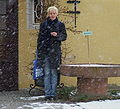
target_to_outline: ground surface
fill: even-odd
[[[62,102],[58,100],[54,101],[44,101],[44,96],[30,96],[28,92],[30,90],[26,89],[24,89],[17,91],[1,92],[0,93],[0,109],[120,109],[120,100],[112,100],[98,101],[84,102],[70,103],[66,102]]]

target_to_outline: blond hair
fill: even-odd
[[[52,6],[47,9],[47,13],[48,13],[52,10],[55,10],[58,15],[58,9],[54,6]]]

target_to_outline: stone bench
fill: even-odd
[[[84,94],[97,95],[95,94],[100,95],[106,95],[107,93],[107,87],[108,81],[108,77],[120,77],[120,65],[116,65],[116,64],[113,65],[109,64],[111,65],[105,64],[67,64],[69,65],[65,64],[67,65],[61,65],[61,66],[60,70],[62,75],[67,76],[73,77],[77,77],[77,89],[78,93]]]

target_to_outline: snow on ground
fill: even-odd
[[[73,64],[69,65],[63,65],[65,66],[78,67],[120,67],[120,65],[110,65],[98,64]]]
[[[107,100],[103,101],[95,101],[84,103],[77,103],[83,107],[85,108],[83,109],[120,109],[120,100]]]
[[[34,96],[32,97],[20,97],[21,100],[35,100],[46,97],[44,96]]]
[[[28,108],[33,109],[120,109],[120,100],[104,100],[106,101],[100,100],[102,101],[97,101],[85,102],[81,102],[69,104],[65,103],[50,103],[46,102],[42,103],[41,102],[29,103],[29,104],[18,107],[17,109],[25,109],[23,108],[28,109]],[[22,97],[19,99],[30,100],[35,100],[40,98],[44,98],[44,96],[39,96],[35,97],[30,97],[26,98]]]

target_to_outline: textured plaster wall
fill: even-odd
[[[87,63],[114,64],[120,64],[120,30],[119,32],[120,24],[119,19],[120,15],[119,10],[120,12],[120,1],[118,0],[83,0],[85,1],[81,1],[81,3],[77,5],[77,10],[82,12],[80,13],[82,14],[77,15],[77,30],[87,31],[85,30],[89,29],[88,30],[93,32],[93,33],[89,38],[89,59],[88,57],[87,38],[80,34],[71,34],[69,31],[68,40],[69,46],[70,46],[72,51],[68,56],[69,59],[70,57],[72,61],[76,63]],[[116,84],[120,85],[120,78],[118,77],[116,78],[110,78],[109,81],[110,84]],[[73,5],[69,4],[69,10],[71,10],[73,9]],[[70,23],[70,25],[74,25],[74,21]],[[61,5],[63,6],[66,4],[64,3]],[[73,56],[75,56],[74,61],[73,58]],[[65,81],[66,83],[66,78]]]
[[[19,88],[25,88],[29,87],[29,85],[33,82],[31,74],[31,69],[30,71],[31,66],[31,62],[32,62],[34,58],[34,54],[36,46],[36,38],[37,38],[35,34],[37,32],[34,30],[28,30],[27,27],[27,17],[26,4],[26,0],[19,0]]]

